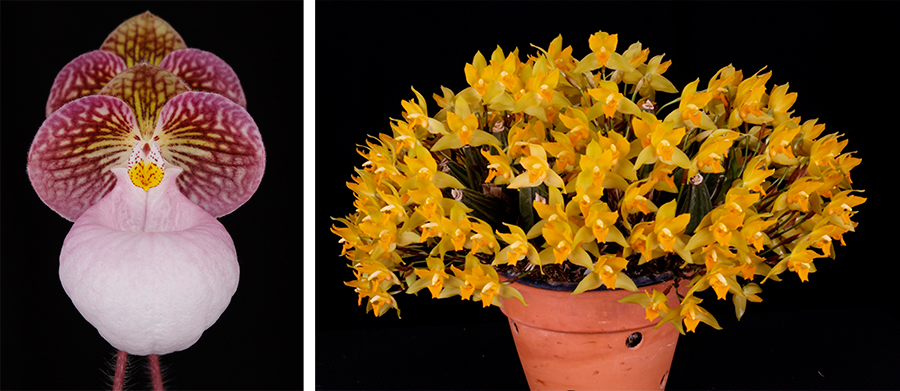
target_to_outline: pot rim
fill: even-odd
[[[556,291],[573,292],[579,283],[572,283],[550,282],[526,276],[518,279],[514,282],[527,286],[535,288]],[[674,279],[674,275],[670,270],[665,272],[646,276],[640,276],[632,278],[632,280],[638,288],[653,285]],[[615,290],[602,285],[598,288],[586,291],[584,292],[607,291]],[[516,278],[518,276],[502,271],[498,271],[498,274],[508,279]]]

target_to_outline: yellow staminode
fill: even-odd
[[[129,168],[128,173],[129,177],[134,185],[141,188],[145,191],[160,184],[164,175],[164,171],[160,166],[153,162],[142,161],[138,161]]]

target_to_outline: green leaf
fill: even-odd
[[[536,212],[533,207],[532,203],[534,200],[534,187],[518,188],[519,200],[519,211],[520,217],[518,226],[524,230],[528,230],[535,224],[536,218]]]
[[[464,162],[471,189],[478,191],[481,191],[481,184],[484,183],[485,175],[487,171],[487,161],[479,152],[479,148],[463,148]],[[488,136],[492,138],[494,136]]]
[[[695,185],[687,184],[689,193],[688,200],[688,210],[691,216],[690,221],[686,227],[685,232],[687,234],[692,235],[697,227],[705,216],[713,209],[708,190],[705,181],[699,185]],[[688,245],[689,249],[692,246]]]
[[[468,176],[468,172],[464,166],[452,160],[448,160],[447,164],[450,170],[450,174],[462,183],[466,188],[473,189],[472,185],[469,181]],[[479,188],[475,190],[480,190]]]
[[[462,202],[467,206],[473,210],[470,216],[483,220],[492,227],[497,228],[502,227],[502,221],[508,221],[511,217],[511,206],[501,198],[484,195],[482,192],[466,188],[468,189],[462,189],[463,195]]]

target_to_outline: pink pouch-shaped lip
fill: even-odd
[[[117,180],[114,189],[79,217],[66,237],[60,257],[60,279],[65,290],[79,311],[114,348],[136,355],[165,354],[186,349],[195,343],[203,332],[213,324],[224,311],[237,288],[239,271],[235,248],[230,235],[214,217],[184,196],[177,188],[176,180],[182,169],[170,165],[159,185],[146,191],[132,184],[124,167],[112,168]]]

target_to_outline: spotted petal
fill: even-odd
[[[115,54],[124,60],[127,68],[144,61],[157,66],[166,55],[175,50],[182,49],[187,47],[180,35],[165,21],[148,11],[129,19],[124,22],[106,38],[100,49]]]
[[[184,172],[178,177],[178,186],[186,196],[214,216],[218,217],[228,214],[247,201],[259,186],[265,167],[265,152],[260,133],[255,122],[245,109],[221,95],[203,92],[186,92],[173,97],[162,109],[153,139],[159,143],[161,153],[166,162],[183,168]]]
[[[121,100],[106,96],[88,96],[73,101],[63,106],[48,117],[39,129],[29,150],[27,172],[34,188],[43,202],[66,219],[74,221],[89,207],[98,201],[113,188],[116,180],[110,171],[111,167],[125,164],[135,144],[140,138],[137,122],[130,108]]]
[[[60,257],[59,276],[64,289],[78,310],[113,347],[134,355],[165,354],[186,349],[196,342],[204,331],[212,325],[226,308],[238,286],[239,268],[233,241],[221,223],[183,196],[175,186],[180,169],[176,167],[167,168],[161,184],[147,191],[131,184],[124,166],[112,169],[116,179],[115,189],[80,216],[65,239]]]
[[[147,140],[152,134],[161,110],[167,101],[176,95],[191,90],[188,86],[176,76],[162,68],[147,64],[139,64],[121,73],[111,80],[97,94],[116,97],[122,100],[133,110],[143,139]]]
[[[69,62],[57,75],[52,85],[46,108],[46,115],[48,116],[66,103],[81,97],[96,94],[114,77],[126,69],[124,61],[112,53],[96,50],[84,54]]]
[[[226,97],[243,107],[246,108],[246,99],[237,75],[227,63],[213,53],[197,49],[181,49],[169,53],[159,65],[179,77],[194,91],[210,92],[217,93]]]

